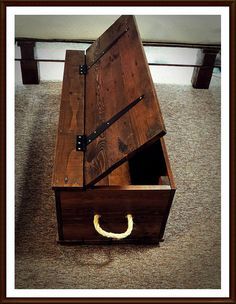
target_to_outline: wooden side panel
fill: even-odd
[[[64,72],[61,103],[59,119],[57,139],[55,155],[54,168],[52,182],[52,187],[83,187],[83,152],[76,151],[76,135],[80,134],[84,134],[84,75],[79,75],[79,65],[84,64],[85,58],[84,52],[80,51],[67,51]]]
[[[87,150],[85,154],[85,181],[86,185],[91,185],[95,183],[105,176],[126,160],[136,150],[142,148],[147,144],[150,144],[166,133],[154,86],[152,82],[151,76],[140,38],[137,30],[134,18],[131,16],[120,17],[119,21],[125,20],[128,30],[117,40],[89,70],[86,76],[86,101],[85,126],[87,135],[93,132],[101,123],[105,122],[122,109],[143,94],[145,98],[120,118],[95,140],[87,146]],[[106,40],[112,39],[108,34]],[[90,52],[95,50],[91,49],[87,56],[91,56]]]
[[[166,210],[170,196],[171,190],[144,191],[140,190],[128,191],[124,190],[94,189],[92,190],[71,192],[69,191],[61,191],[61,203],[64,240],[92,241],[109,242],[111,241],[99,235],[94,228],[93,223],[93,218],[94,214],[101,214],[101,219],[100,223],[103,229],[117,233],[124,232],[127,228],[127,220],[125,216],[131,212],[134,220],[134,228],[132,234],[122,242],[148,241],[148,239],[157,242],[160,240],[160,234],[163,220],[165,219]]]
[[[165,165],[167,170],[167,174],[169,179],[172,190],[175,192],[176,188],[176,184],[175,183],[174,178],[171,167],[168,154],[167,149],[166,147],[164,138],[161,138],[160,141],[163,153],[163,154],[165,161]]]

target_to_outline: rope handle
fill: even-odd
[[[127,214],[126,217],[128,221],[128,227],[126,231],[122,233],[116,233],[108,232],[104,230],[100,227],[99,221],[99,217],[100,219],[101,215],[96,214],[95,213],[93,223],[96,231],[101,235],[108,238],[121,239],[128,237],[132,232],[133,228],[133,218],[131,214]]]

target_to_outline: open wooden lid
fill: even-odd
[[[87,137],[93,139],[87,145],[84,158],[84,182],[86,186],[90,186],[94,184],[104,177],[129,158],[138,150],[144,148],[148,145],[154,142],[166,133],[164,124],[158,101],[145,54],[137,28],[134,16],[121,16],[107,31],[90,46],[86,53],[86,62],[88,69],[86,76],[85,107],[85,133]],[[103,130],[99,136],[95,133],[103,128],[105,124],[109,125],[108,129]],[[118,112],[121,116],[112,123],[112,119]],[[130,105],[130,110],[126,107]]]

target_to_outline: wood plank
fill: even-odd
[[[114,60],[114,64],[109,66],[110,61],[109,56],[104,56],[104,60],[97,63],[93,68],[94,72],[88,73],[87,78],[88,87],[87,85],[86,122],[86,134],[90,134],[94,130],[94,126],[97,126],[106,121],[127,105],[125,98],[122,93],[124,89],[123,82],[121,82],[114,76],[122,73],[121,64],[119,60],[117,47],[114,45],[112,49],[108,51],[107,55],[111,54],[112,58],[118,58]],[[134,149],[135,146],[132,141],[133,137],[126,135],[132,132],[131,126],[129,120],[129,114],[127,113],[124,117],[120,118],[115,124],[88,146],[86,154],[87,158],[93,157],[93,162],[88,164],[85,163],[85,170],[90,170],[92,175],[96,175],[102,165],[101,170],[106,170],[106,168],[110,166],[109,157],[111,162],[113,154],[107,156],[108,143],[107,138],[114,140],[112,141],[118,140],[117,150],[116,153],[119,153],[119,157],[122,158],[124,153],[121,149]],[[128,163],[120,169],[116,168],[116,172],[108,175],[102,180],[102,185],[129,184],[130,182]],[[106,82],[103,82],[104,73],[106,73]],[[122,142],[130,138],[126,145]],[[97,103],[95,105],[93,101],[97,99]],[[97,113],[94,115],[88,114],[90,113]],[[118,138],[114,137],[119,134]],[[96,153],[96,157],[92,156]],[[94,106],[96,107],[94,111]]]
[[[52,186],[53,188],[60,187],[83,187],[83,152],[76,151],[75,146],[75,140],[76,134],[72,133],[66,134],[58,134],[57,141],[55,158],[53,178]]]
[[[100,58],[103,54],[107,52],[112,45],[128,30],[128,25],[130,16],[121,16],[118,20],[101,35],[87,50],[86,53],[86,62],[88,66],[90,66]]]
[[[79,65],[84,64],[85,56],[83,51],[67,51],[66,54],[66,63],[65,63],[61,102],[56,147],[52,183],[52,188],[63,187],[83,187],[83,152],[76,151],[76,135],[80,134],[84,134],[84,75],[79,75]]]
[[[151,213],[149,214],[156,213],[164,214],[167,207],[171,191],[171,189],[167,189],[161,190],[162,189],[150,190],[133,190],[121,189],[117,190],[113,189],[89,189],[85,191],[61,191],[60,196],[61,200],[62,216],[66,213],[70,214],[74,214],[76,212],[80,214],[84,214],[88,212],[108,213],[111,212],[120,212]]]
[[[62,219],[61,206],[60,195],[60,191],[56,190],[55,191],[55,195],[56,211],[57,220],[58,236],[59,240],[64,240],[63,231],[63,224]]]
[[[110,119],[111,117],[140,96],[144,94],[144,99],[112,125],[95,140],[87,146],[87,150],[85,154],[85,182],[88,186],[97,182],[125,161],[133,152],[147,144],[153,142],[165,133],[165,129],[155,90],[139,35],[136,26],[133,16],[127,16],[128,31],[117,40],[102,57],[88,72],[86,79],[86,111],[85,115],[86,125],[86,134],[90,134],[102,123]],[[105,181],[109,184],[109,178]]]
[[[84,134],[84,75],[80,75],[79,70],[79,65],[84,64],[85,59],[85,55],[83,51],[66,51],[66,58],[64,70],[64,74],[62,92],[60,112],[59,123],[58,127],[60,133],[69,133]]]
[[[129,166],[128,162],[126,162],[124,163],[118,167],[103,179],[101,179],[97,184],[96,182],[96,186],[106,185],[115,186],[130,185],[131,183],[130,173]]]
[[[98,234],[93,225],[93,216],[89,216],[85,217],[80,217],[82,218],[64,220],[64,228],[63,226],[64,238],[67,240],[84,240],[96,240],[105,241],[109,242],[110,240]],[[130,236],[123,240],[130,240],[134,239],[152,237],[152,238],[156,237],[158,240],[161,227],[161,223],[162,217],[153,215],[144,218],[141,214],[134,217],[134,222],[135,224],[132,232]],[[104,216],[100,219],[100,223],[103,229],[110,232],[119,233],[126,231],[127,227],[127,220],[124,214],[112,214]],[[149,224],[152,223],[152,225]]]
[[[171,188],[172,189],[175,191],[176,189],[176,185],[174,179],[174,178],[171,167],[168,154],[167,151],[167,150],[164,138],[161,138],[160,141],[163,153],[164,159],[165,159],[165,163],[167,171],[167,173],[169,180]]]
[[[137,28],[135,19],[132,20],[129,25],[129,30],[126,35],[124,35],[123,39],[118,42],[119,52],[121,54],[121,58],[123,73],[123,81],[127,99],[132,100],[143,94],[144,94],[144,99],[129,111],[133,131],[139,146],[143,145],[152,139],[156,139],[165,134],[165,127],[156,92],[152,79],[148,64],[142,44]]]
[[[164,236],[164,233],[167,222],[172,204],[173,203],[176,190],[176,186],[173,175],[172,170],[170,164],[169,158],[166,147],[164,138],[161,138],[160,140],[163,153],[163,154],[165,161],[167,172],[168,177],[170,184],[171,187],[170,194],[165,215],[164,215],[161,227],[160,236],[161,240]]]

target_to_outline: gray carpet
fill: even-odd
[[[61,83],[48,83],[36,86],[16,86],[16,278],[16,288],[43,288],[114,289],[121,288],[136,289],[168,289],[205,289],[220,288],[220,86],[214,86],[207,90],[195,90],[190,86],[158,85],[157,90],[167,130],[166,142],[177,187],[176,198],[172,208],[166,229],[165,240],[160,247],[131,245],[113,246],[61,246],[56,243],[56,221],[54,197],[51,187],[51,179],[61,88]]]

